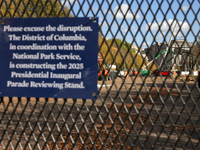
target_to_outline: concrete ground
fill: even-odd
[[[120,145],[125,144],[126,148],[145,149],[159,149],[163,148],[168,149],[200,149],[200,100],[199,89],[195,81],[185,82],[179,79],[175,80],[170,77],[165,78],[157,77],[144,77],[134,76],[123,79],[119,78],[114,81],[98,81],[99,94],[97,100],[67,99],[55,99],[51,98],[47,99],[42,98],[38,99],[32,98],[28,99],[24,97],[22,98],[1,98],[0,109],[0,140],[1,142],[0,149],[6,149],[13,148],[20,149],[25,148],[30,149],[51,148],[52,142],[57,143],[57,148],[62,144],[65,136],[69,137],[67,144],[74,140],[81,139],[82,131],[85,133],[83,137],[87,135],[93,139],[95,135],[99,135],[104,139],[104,143],[110,143],[111,150],[113,145]],[[96,138],[96,144],[102,138]],[[81,133],[75,137],[75,133]],[[100,149],[103,147],[100,143]],[[91,144],[91,139],[89,143]]]

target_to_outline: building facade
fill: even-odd
[[[190,71],[190,70],[194,71],[198,70],[199,66],[198,68],[198,61],[195,57],[192,52],[192,47],[194,43],[192,42],[188,42],[183,39],[178,39],[180,40],[172,40],[171,44],[170,46],[175,53],[175,58],[173,59],[174,63],[174,66],[173,66],[175,70],[179,70],[179,69],[183,71]]]
[[[176,70],[176,71],[180,70],[185,71],[194,70],[198,70],[198,63],[196,59],[192,53],[191,52],[191,51],[193,44],[192,42],[188,42],[184,40],[180,39],[181,40],[172,40],[170,44],[169,43],[169,47],[167,43],[160,43],[158,42],[150,47],[145,49],[145,52],[149,60],[150,61],[154,59],[156,59],[154,62],[156,65],[160,70]],[[156,58],[157,56],[157,60]]]

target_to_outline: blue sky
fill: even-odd
[[[153,1],[143,1],[137,0],[140,2],[138,3],[134,0],[121,1],[109,0],[102,0],[96,1],[88,0],[92,5],[92,10],[88,11],[90,7],[89,6],[86,0],[83,4],[83,0],[70,0],[70,3],[65,2],[65,6],[72,7],[69,5],[74,3],[73,10],[75,16],[78,12],[78,17],[82,17],[85,15],[88,17],[93,17],[95,14],[99,19],[99,23],[101,27],[104,36],[105,34],[107,38],[111,39],[115,36],[120,39],[125,38],[126,41],[135,45],[140,46],[144,48],[148,45],[149,46],[155,42],[153,41],[162,42],[169,42],[170,37],[172,32],[168,32],[169,28],[169,25],[172,25],[172,31],[174,29],[176,22],[178,22],[174,35],[176,35],[176,39],[184,39],[184,35],[188,42],[194,42],[196,37],[196,36],[200,35],[200,1],[196,0],[193,3],[192,0],[186,1],[187,0],[181,1],[182,0],[176,1],[177,0],[169,1],[171,4],[171,9],[169,10],[170,6],[166,0],[162,2],[161,0]],[[82,11],[79,11],[81,7],[79,6],[82,5]],[[126,20],[123,20],[125,15]],[[188,3],[192,1],[192,4]]]

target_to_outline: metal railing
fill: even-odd
[[[1,24],[4,18],[23,17],[99,17],[99,54],[102,58],[99,64],[99,73],[104,69],[108,70],[109,74],[106,78],[104,74],[99,74],[99,80],[97,84],[98,90],[98,97],[96,100],[88,99],[68,99],[12,97],[1,97],[0,102],[0,149],[116,149],[200,149],[200,89],[198,86],[198,64],[200,48],[200,35],[199,24],[200,8],[199,10],[200,1],[166,1],[153,1],[121,0],[113,1],[107,0],[103,1],[97,0],[76,0],[72,1],[62,0],[0,0],[0,12]],[[147,64],[158,56],[161,57],[149,64]],[[170,50],[160,55],[166,48]],[[166,63],[172,57],[170,65]],[[169,70],[163,70],[167,64]],[[170,37],[172,35],[172,40],[169,45]],[[181,50],[187,50],[186,54]],[[146,67],[146,71],[141,69]]]

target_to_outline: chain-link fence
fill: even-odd
[[[98,81],[97,85],[98,89],[98,97],[96,100],[88,99],[68,99],[12,97],[1,97],[0,102],[0,149],[137,149],[200,149],[200,89],[198,83],[199,56],[200,48],[199,42],[200,40],[200,0],[193,1],[159,0],[155,1],[121,0],[116,1],[106,0],[104,1],[96,0],[6,0],[0,0],[0,15],[2,24],[4,18],[23,17],[99,17],[99,66]]]

